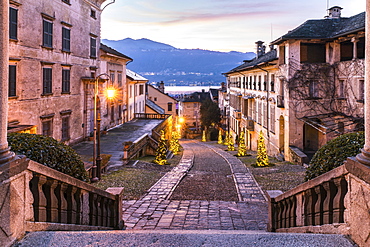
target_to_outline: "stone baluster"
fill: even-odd
[[[292,206],[291,203],[290,198],[286,198],[285,200],[286,204],[286,210],[285,223],[285,227],[288,228],[290,227],[289,223],[290,225],[291,207]]]
[[[103,226],[107,226],[108,219],[106,218],[108,217],[107,212],[107,208],[108,198],[103,198],[102,196],[101,202],[102,218],[101,225]]]
[[[82,216],[83,218],[83,212],[82,214],[83,207],[83,203],[82,190],[79,188],[77,188],[75,193],[74,195],[74,199],[76,203],[76,215],[75,220],[76,218],[76,224],[78,224],[82,225],[83,223]]]
[[[115,201],[109,199],[108,204],[108,209],[109,221],[108,226],[111,227],[115,227],[115,209],[114,204],[115,206]]]
[[[294,196],[292,196],[289,198],[291,207],[290,210],[290,215],[289,219],[290,217],[289,227],[296,227],[296,217],[297,219],[296,212],[296,206],[297,202],[296,201],[296,197]]]
[[[55,192],[56,186],[57,188],[58,183],[56,180],[49,178],[48,177],[47,181],[44,186],[44,189],[47,202],[47,222],[58,222],[58,200],[56,195]]]
[[[305,192],[306,194],[306,211],[306,225],[315,225],[314,216],[315,205],[317,200],[317,197],[315,192],[313,189],[309,189]]]
[[[102,207],[103,209],[102,201],[102,197],[99,195],[97,195],[97,197],[96,204],[97,202],[96,211],[96,225],[101,226],[102,224]]]
[[[58,200],[58,222],[61,223],[67,223],[67,210],[68,206],[67,205],[67,201],[65,196],[68,185],[64,183],[60,182],[59,183],[56,188],[55,193]]]
[[[45,176],[38,174],[34,173],[33,176],[32,180],[30,182],[31,191],[34,199],[33,205],[34,213],[34,220],[37,222],[46,222],[47,220],[47,202],[43,189],[43,185],[47,182],[47,178]]]
[[[97,195],[94,193],[90,192],[89,195],[89,204],[90,208],[89,213],[90,222],[89,225],[97,225],[97,217],[96,219],[97,213]]]
[[[337,192],[334,198],[333,203],[333,223],[344,223],[344,209],[345,211],[344,204],[344,198],[346,194],[348,189],[346,180],[342,177],[340,178],[334,179],[334,183],[337,189]]]
[[[282,220],[281,218],[282,222],[282,228],[286,228],[287,226],[287,203],[285,199],[283,200],[282,201]]]
[[[90,194],[88,191],[81,189],[79,199],[80,197],[80,204],[81,206],[79,211],[78,211],[80,214],[80,220],[81,220],[80,224],[83,225],[91,225],[91,213],[92,209],[91,207],[93,206],[91,202]]]
[[[284,206],[282,201],[279,201],[278,205],[279,209],[278,218],[278,225],[279,227],[277,228],[283,228],[283,216]]]
[[[323,224],[332,224],[333,222],[333,201],[335,196],[337,192],[337,190],[333,182],[332,181],[328,181],[328,182],[323,183],[323,188],[325,189],[326,193],[326,197],[323,203]]]
[[[322,225],[323,223],[323,203],[325,199],[326,196],[325,191],[321,185],[314,187],[314,190],[317,196],[317,198],[315,206],[315,225]]]
[[[67,223],[70,224],[76,224],[77,222],[77,216],[76,218],[77,212],[77,204],[75,198],[75,194],[78,188],[72,185],[69,185],[66,191],[67,211]]]

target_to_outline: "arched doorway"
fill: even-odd
[[[279,152],[282,153],[284,152],[285,133],[285,124],[284,117],[281,115],[279,119]]]

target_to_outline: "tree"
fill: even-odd
[[[220,128],[218,135],[218,144],[223,144],[222,134],[222,130]]]
[[[201,103],[200,110],[200,120],[203,127],[206,131],[207,133],[209,126],[214,125],[218,125],[221,119],[220,108],[219,110],[218,104],[214,102],[210,99],[206,99]]]
[[[242,156],[246,156],[247,155],[247,151],[245,143],[244,134],[243,130],[240,135],[239,141],[238,144],[238,152],[237,156],[242,157]]]
[[[177,155],[179,151],[180,147],[179,140],[178,142],[179,137],[179,133],[175,131],[173,131],[172,134],[170,142],[170,150],[174,153],[172,154]]]
[[[155,160],[153,162],[160,165],[164,165],[167,164],[166,153],[167,155],[167,150],[165,137],[164,132],[162,129],[160,132],[160,138],[156,152]]]
[[[233,138],[231,132],[229,132],[228,143],[228,147],[227,151],[235,151],[234,143]]]
[[[228,145],[229,141],[228,131],[225,131],[225,136],[223,145]]]
[[[269,162],[266,148],[264,138],[262,131],[260,131],[258,141],[257,152],[257,156],[256,165],[259,167],[264,167],[269,165]]]
[[[202,132],[202,142],[206,142],[207,140],[206,136],[206,132],[204,129]]]

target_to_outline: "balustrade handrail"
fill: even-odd
[[[57,171],[53,169],[33,161],[30,161],[29,165],[28,165],[27,169],[34,172],[56,180],[62,181],[65,183],[69,184],[73,184],[74,186],[87,191],[93,191],[97,194],[111,199],[115,199],[115,195],[114,195],[89,184],[63,173]]]
[[[275,201],[279,201],[294,195],[301,193],[306,190],[309,189],[313,188],[325,182],[327,182],[335,178],[338,178],[346,175],[348,172],[345,166],[340,166],[326,173],[304,183],[299,185],[296,187],[276,197],[275,196]]]
[[[123,226],[121,205],[122,207],[122,196],[123,188],[116,188],[115,194],[104,191],[84,182],[33,161],[29,160],[26,168],[31,174],[28,188],[31,192],[33,199],[32,207],[33,209],[33,216],[31,222],[38,223],[54,223],[74,225],[76,230],[78,225],[87,226],[103,227],[100,229],[121,229]]]

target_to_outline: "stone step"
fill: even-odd
[[[352,242],[342,235],[316,234],[298,234],[270,233],[262,231],[248,231],[196,230],[128,230],[120,231],[97,231],[75,232],[47,231],[49,232],[34,232],[30,233],[15,246],[20,247],[45,247],[54,246],[63,247],[72,246],[76,247],[83,246],[97,246],[102,247],[107,246],[111,247],[120,246],[155,246],[164,247],[168,246],[179,247],[189,246],[193,247],[202,246],[207,246],[211,247],[220,246],[231,246],[235,247],[240,246],[283,247],[346,247],[355,246]]]

